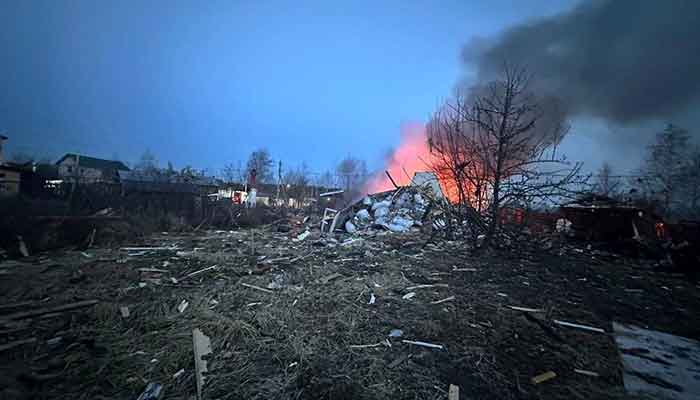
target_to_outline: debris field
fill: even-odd
[[[409,214],[396,213],[398,229],[381,230],[369,229],[321,235],[317,218],[292,217],[271,224],[230,231],[202,230],[137,237],[120,246],[46,252],[0,263],[0,282],[3,298],[0,308],[0,397],[12,399],[136,399],[146,390],[168,399],[383,399],[588,399],[633,398],[624,391],[621,359],[612,334],[613,322],[631,324],[700,340],[700,290],[682,275],[654,271],[650,263],[566,245],[544,248],[540,241],[524,236],[503,249],[474,251],[465,241],[437,239],[418,228],[402,222]],[[363,225],[354,210],[351,224]]]

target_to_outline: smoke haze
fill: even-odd
[[[511,27],[494,39],[475,39],[464,48],[462,56],[466,64],[476,70],[476,79],[481,82],[491,79],[501,71],[505,62],[516,63],[527,68],[535,77],[533,88],[542,94],[560,97],[571,115],[597,117],[619,126],[631,126],[651,120],[690,119],[687,114],[696,114],[700,96],[700,2],[691,0],[658,1],[654,0],[606,0],[581,3],[571,11]]]

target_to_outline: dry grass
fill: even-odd
[[[4,388],[20,387],[31,396],[56,399],[135,398],[149,381],[162,383],[168,399],[187,399],[194,393],[194,367],[191,332],[196,326],[212,338],[213,349],[204,396],[214,399],[446,399],[449,383],[461,386],[463,398],[486,399],[544,398],[559,399],[624,398],[617,351],[610,336],[559,328],[550,323],[554,317],[609,329],[608,304],[619,307],[620,292],[597,277],[614,272],[609,265],[592,266],[574,258],[543,258],[531,252],[521,254],[499,253],[470,257],[460,242],[440,242],[421,250],[425,239],[418,234],[369,236],[351,246],[314,244],[311,240],[291,242],[298,232],[282,234],[259,229],[255,252],[268,257],[311,255],[293,264],[273,263],[253,275],[249,271],[258,269],[245,233],[204,232],[198,235],[160,236],[145,245],[177,244],[183,249],[206,248],[194,256],[176,257],[171,251],[132,257],[108,249],[91,251],[95,256],[87,259],[77,253],[52,254],[52,261],[61,265],[47,269],[44,264],[17,270],[4,285],[9,302],[50,297],[51,304],[96,297],[102,302],[91,309],[60,315],[53,319],[28,321],[29,334],[47,339],[63,331],[64,341],[54,349],[42,343],[4,356],[4,363],[17,371],[44,368],[53,357],[65,362],[57,371],[58,378],[47,384],[26,384],[14,370]],[[508,304],[545,309],[538,317],[549,332],[518,312],[504,307]],[[158,284],[137,285],[151,277],[136,271],[141,267],[169,269]],[[175,285],[168,280],[214,264],[220,267]],[[557,371],[555,379],[539,385],[530,384],[530,378],[548,370]],[[402,343],[403,338],[444,345],[444,351]],[[445,286],[416,289],[414,298],[403,299],[408,287],[436,283]],[[271,293],[242,286],[241,282],[265,288],[273,282],[282,286]],[[596,371],[602,376],[594,379],[573,373],[574,368]],[[577,280],[583,276],[598,283],[589,291]],[[119,306],[129,306],[131,317],[120,317]],[[388,338],[394,328],[403,330],[402,338]],[[189,307],[181,314],[176,307],[185,298]],[[476,268],[476,272],[454,272],[453,267]],[[663,302],[665,298],[652,296],[651,288],[647,288],[650,301]],[[431,303],[451,296],[455,299],[437,305]],[[375,344],[379,346],[360,348],[351,346]],[[616,278],[609,281],[619,285],[624,280]],[[687,298],[688,307],[699,300]],[[182,369],[186,371],[175,379],[174,374]],[[373,293],[377,302],[367,304]],[[614,300],[604,296],[616,292]]]

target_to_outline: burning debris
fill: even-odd
[[[346,232],[353,234],[371,229],[384,229],[396,233],[406,232],[415,227],[421,227],[431,218],[430,211],[433,205],[444,198],[436,177],[432,173],[422,172],[415,175],[411,185],[399,187],[397,189],[368,195],[335,215],[334,227],[342,226]],[[392,176],[387,173],[388,178]]]

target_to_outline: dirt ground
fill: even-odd
[[[289,232],[278,232],[275,225],[243,230],[161,234],[135,240],[124,246],[168,248],[156,250],[131,250],[97,247],[82,251],[57,251],[0,263],[0,366],[0,399],[136,399],[148,382],[161,383],[166,399],[189,399],[196,395],[192,346],[192,328],[199,328],[211,338],[213,350],[203,394],[204,399],[447,399],[449,384],[460,386],[460,399],[627,399],[622,383],[620,359],[610,332],[614,320],[700,340],[700,287],[681,276],[654,271],[650,263],[599,253],[570,245],[543,250],[536,241],[519,241],[517,247],[474,254],[460,241],[437,240],[425,246],[428,237],[417,230],[404,234],[376,233],[322,239],[316,230],[303,240],[295,240],[305,227],[297,220]],[[97,300],[96,305],[26,316],[21,312],[87,300]],[[605,333],[591,332],[554,324],[555,319],[604,329]],[[554,378],[535,385],[531,378],[551,370],[557,374]],[[403,340],[433,343],[440,348],[423,347]],[[532,308],[535,312],[514,310],[508,306]],[[579,374],[575,369],[595,372],[598,376]],[[129,315],[124,318],[119,307],[128,307]],[[399,329],[402,336],[388,336]]]

